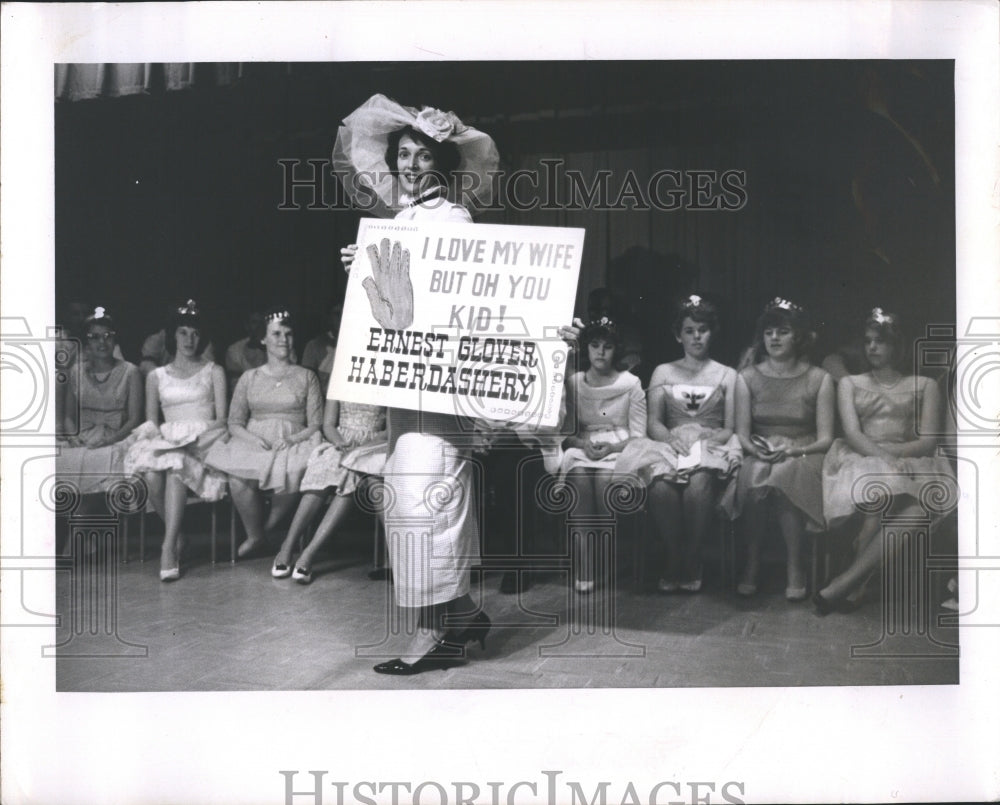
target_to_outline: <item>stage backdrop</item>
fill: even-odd
[[[320,330],[325,309],[345,291],[338,250],[354,238],[361,214],[345,208],[333,181],[322,177],[340,119],[377,91],[409,104],[439,106],[493,135],[503,158],[505,204],[481,217],[482,222],[586,228],[576,311],[583,313],[588,291],[605,284],[620,292],[646,342],[643,373],[679,352],[664,323],[668,302],[676,294],[696,289],[721,301],[725,325],[717,357],[734,361],[763,302],[777,294],[792,297],[816,311],[823,352],[855,335],[864,312],[875,304],[900,310],[916,325],[954,320],[953,68],[951,62],[605,62],[503,64],[475,63],[242,65],[222,87],[212,65],[196,66],[181,90],[154,81],[135,96],[56,102],[56,303],[82,298],[117,310],[125,353],[135,360],[143,337],[157,328],[164,303],[194,295],[215,318],[217,341],[239,339],[246,310],[282,303],[300,313],[299,344]]]

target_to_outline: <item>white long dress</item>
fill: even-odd
[[[474,507],[471,465],[464,450],[456,447],[449,439],[450,435],[464,433],[457,416],[392,408],[388,410],[389,454],[383,473],[390,493],[385,496],[385,523],[397,603],[401,607],[419,607],[448,602],[467,594],[470,588],[470,570],[480,559],[478,521]],[[396,220],[472,222],[467,209],[441,199],[403,209]]]

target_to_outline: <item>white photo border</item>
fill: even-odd
[[[631,783],[641,800],[661,781],[715,781],[715,803],[725,782],[740,782],[729,794],[747,802],[988,800],[1000,796],[996,628],[962,629],[961,683],[932,687],[443,691],[274,693],[56,694],[55,665],[37,650],[52,635],[41,629],[8,627],[3,630],[3,798],[5,802],[249,803],[318,801],[302,794],[287,798],[285,770],[295,770],[294,790],[312,790],[308,770],[326,770],[325,781],[348,781],[344,799],[358,781],[437,781],[453,796],[456,781],[503,781],[502,798],[518,780],[536,785],[520,787],[516,802],[548,802],[545,771],[559,771],[591,794],[600,781],[609,781],[608,801],[620,802]],[[867,2],[371,3],[4,4],[0,78],[3,317],[22,317],[34,327],[54,322],[53,63],[72,62],[308,61],[578,59],[942,58],[955,60],[958,325],[1000,310],[997,177],[998,7],[993,2]],[[998,501],[980,500],[978,547],[961,535],[962,556],[982,556],[1000,568]],[[20,511],[11,483],[2,486],[3,556],[19,555],[17,542],[36,515]],[[1000,623],[996,570],[992,585],[980,584],[978,605],[986,623]],[[1000,488],[996,451],[978,451],[980,489]],[[3,613],[20,607],[4,572]],[[3,451],[4,478],[18,465],[18,450]],[[327,784],[324,802],[337,802],[337,788]],[[440,801],[432,787],[423,801]]]

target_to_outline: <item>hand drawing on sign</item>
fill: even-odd
[[[413,290],[410,278],[410,254],[408,249],[403,249],[399,241],[393,242],[391,250],[389,240],[384,238],[381,242],[381,250],[373,244],[368,246],[367,251],[372,267],[373,277],[365,278],[362,284],[368,296],[373,315],[383,329],[403,330],[409,327],[413,320]]]

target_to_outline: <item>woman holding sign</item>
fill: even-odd
[[[478,612],[469,595],[471,567],[479,560],[479,531],[472,491],[472,468],[451,437],[463,433],[456,416],[392,408],[388,412],[389,456],[385,466],[385,521],[397,603],[417,619],[406,654],[373,667],[378,674],[409,675],[460,663],[468,642],[484,644],[491,622],[484,612]],[[456,171],[462,174],[463,201],[485,207],[491,196],[490,176],[500,161],[491,137],[461,123],[453,113],[405,107],[377,94],[346,118],[339,130],[333,154],[334,167],[355,203],[375,215],[417,222],[472,222],[469,209],[448,199]],[[373,314],[384,328],[404,329],[412,323],[413,313],[408,251],[385,241],[367,248],[374,274],[363,281]],[[346,270],[350,270],[357,252],[355,245],[341,251]]]
[[[736,381],[736,432],[745,454],[737,482],[736,513],[742,513],[748,555],[746,568],[736,591],[745,597],[756,594],[761,541],[769,515],[773,516],[786,545],[787,559],[786,599],[795,602],[804,600],[807,594],[806,577],[801,558],[801,544],[804,528],[824,529],[821,471],[824,455],[833,441],[834,409],[834,386],[827,372],[811,365],[806,357],[814,335],[805,309],[780,297],[769,302],[758,321],[754,364],[740,372]]]

